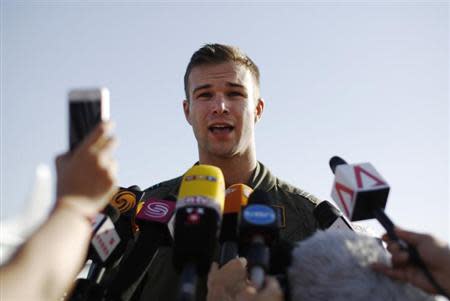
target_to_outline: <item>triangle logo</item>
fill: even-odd
[[[335,186],[338,197],[343,209],[344,209],[344,212],[347,217],[350,217],[350,212],[349,208],[351,208],[354,194],[354,191],[348,187],[338,182],[336,182]]]
[[[354,170],[357,186],[359,188],[370,187],[386,185],[386,183],[371,173],[364,169],[360,166],[356,165],[355,167],[354,165]]]

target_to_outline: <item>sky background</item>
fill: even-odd
[[[449,130],[449,3],[445,1],[359,1],[238,2],[62,1],[1,1],[1,220],[19,215],[27,207],[26,198],[32,188],[36,166],[41,162],[53,166],[53,157],[68,148],[68,90],[75,87],[107,86],[111,93],[111,116],[116,124],[115,132],[121,144],[115,153],[120,165],[119,184],[125,186],[136,184],[143,188],[182,174],[197,160],[196,142],[182,111],[184,70],[192,53],[206,43],[215,42],[237,45],[254,60],[261,70],[261,92],[266,104],[263,116],[256,128],[257,157],[279,177],[323,199],[329,200],[333,177],[328,165],[329,158],[338,154],[351,163],[371,162],[392,187],[386,211],[398,225],[418,231],[429,232],[449,242],[450,237]]]

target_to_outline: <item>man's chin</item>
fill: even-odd
[[[219,147],[217,148],[211,149],[209,153],[213,156],[217,158],[224,159],[230,159],[236,156],[237,154],[235,150],[233,149],[221,147],[220,149]]]

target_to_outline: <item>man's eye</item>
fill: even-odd
[[[230,92],[229,95],[231,97],[245,97],[245,96],[244,94],[240,92],[234,91],[235,92]]]
[[[212,94],[208,92],[205,92],[200,94],[196,97],[200,99],[210,98],[212,95]]]

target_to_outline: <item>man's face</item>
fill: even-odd
[[[254,147],[254,126],[256,121],[262,114],[264,103],[262,99],[257,99],[258,93],[254,78],[247,68],[233,62],[228,62],[216,65],[206,65],[194,67],[190,73],[188,83],[189,101],[185,100],[183,104],[186,119],[192,127],[198,143],[200,157],[211,157],[229,158],[250,153]]]

